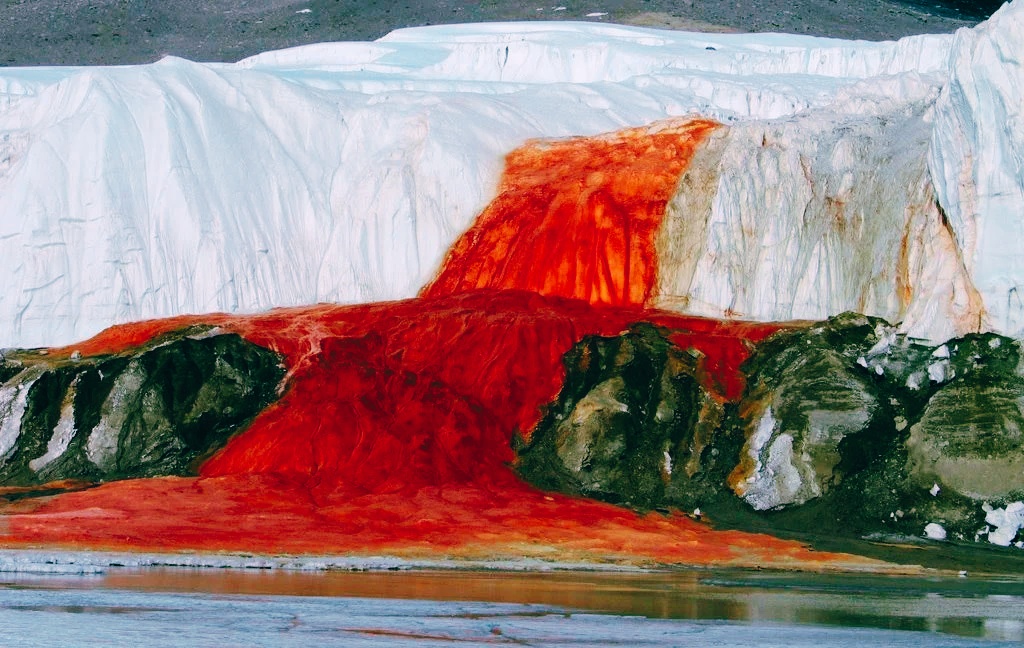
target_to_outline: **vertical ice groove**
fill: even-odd
[[[986,310],[988,328],[1010,335],[1024,333],[1024,304],[1015,296],[1024,290],[1024,255],[1019,254],[1020,241],[1024,239],[1024,110],[1024,1],[1005,3],[990,19],[972,30],[960,30],[953,37],[950,64],[950,78],[937,103],[928,161],[939,201],[956,241],[961,245],[963,263],[972,276],[979,296]]]

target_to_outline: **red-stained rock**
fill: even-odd
[[[293,354],[293,388],[202,469],[209,476],[254,471],[319,472],[330,463],[330,472],[346,483],[373,490],[382,478],[369,470],[396,471],[410,488],[436,483],[439,475],[469,474],[476,478],[511,461],[510,440],[515,432],[528,435],[542,415],[542,407],[556,397],[564,379],[563,355],[586,334],[616,335],[634,322],[649,319],[685,335],[693,335],[687,324],[705,325],[703,320],[644,310],[594,307],[582,302],[511,291],[478,291],[457,296],[327,310],[327,317],[294,323],[287,339],[301,339],[318,353],[284,351]],[[738,325],[732,334],[725,325],[695,345],[725,358],[719,347],[744,348],[746,338],[765,334],[776,327]],[[280,349],[280,329],[271,322],[265,327],[255,318],[238,322],[237,330],[251,340]],[[394,462],[394,466],[368,460],[375,457]],[[713,382],[736,382],[735,376]],[[738,376],[738,365],[727,369]]]

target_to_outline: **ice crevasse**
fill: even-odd
[[[980,329],[1018,336],[1024,329],[1024,122],[1024,0],[1015,0],[974,29],[879,43],[769,34],[747,35],[697,34],[584,23],[480,24],[398,30],[373,43],[329,43],[261,54],[234,64],[202,64],[169,57],[144,67],[0,68],[0,347],[54,345],[82,339],[114,323],[186,313],[241,312],[320,302],[356,303],[411,297],[432,281],[448,252],[499,192],[505,156],[530,139],[587,136],[689,115],[719,122],[683,166],[655,238],[656,268],[642,297],[647,304],[693,314],[761,320],[818,319],[849,309],[898,321],[911,335],[938,340]]]

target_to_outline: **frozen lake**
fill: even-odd
[[[649,573],[430,571],[347,572],[300,572],[276,569],[111,568],[94,575],[0,574],[0,644],[7,646],[99,646],[132,645],[189,646],[441,646],[446,645],[627,646],[971,646],[1024,641],[1024,581],[1020,578],[897,577],[706,570]]]

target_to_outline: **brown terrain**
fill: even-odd
[[[234,61],[259,52],[318,42],[374,40],[397,28],[450,23],[538,20],[574,20],[618,23],[679,30],[796,33],[848,39],[887,40],[918,33],[944,33],[975,24],[1000,6],[997,0],[966,3],[955,0],[854,0],[559,0],[430,0],[209,0],[0,0],[0,66],[140,64],[172,55],[199,61]]]

